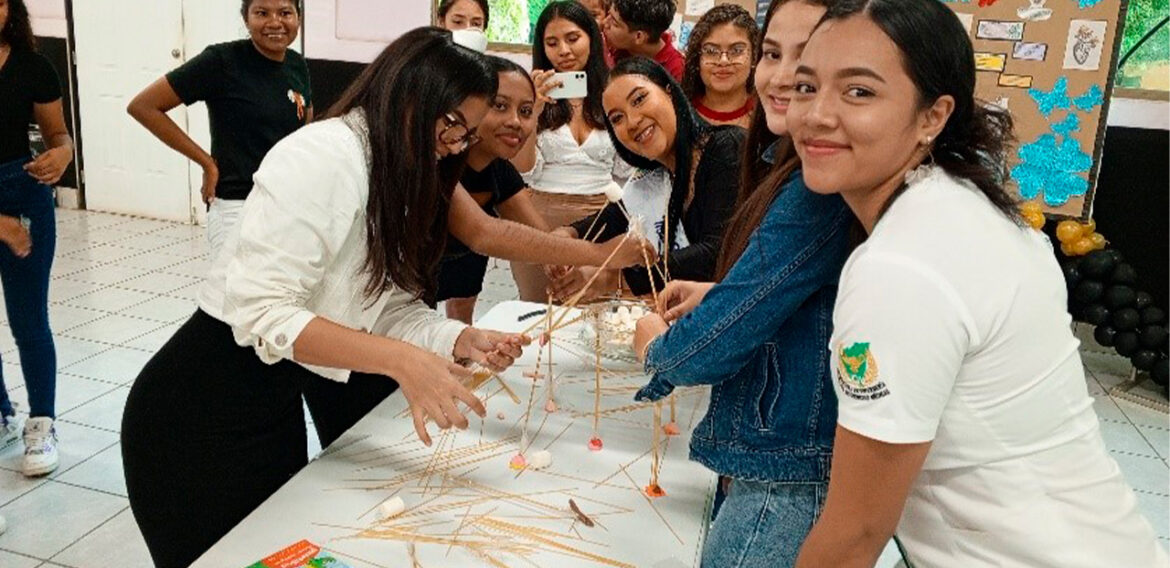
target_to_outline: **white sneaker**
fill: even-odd
[[[24,436],[25,450],[23,464],[23,474],[27,477],[33,477],[45,475],[52,472],[58,467],[59,459],[57,447],[58,442],[53,419],[46,417],[36,417],[27,419],[24,430]]]
[[[0,416],[0,449],[6,448],[14,443],[19,439],[22,429],[19,415],[15,414],[11,416]]]

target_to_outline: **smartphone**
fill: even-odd
[[[562,99],[585,98],[588,93],[587,77],[586,72],[582,71],[572,72],[556,73],[550,80],[556,82],[560,82],[562,86],[552,89],[547,95],[553,99]]]

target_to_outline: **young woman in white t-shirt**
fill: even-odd
[[[528,141],[512,161],[528,183],[534,204],[549,226],[560,227],[596,212],[606,204],[605,188],[617,178],[627,177],[629,168],[619,158],[605,127],[605,113],[601,101],[608,74],[600,31],[587,8],[574,1],[557,1],[549,4],[541,14],[535,26],[533,49],[533,77],[538,93],[536,112],[538,119],[537,135]],[[521,299],[537,301],[545,299],[547,283],[542,267],[528,264],[512,263]],[[548,93],[562,83],[552,78],[556,72],[586,72],[588,85],[587,96],[581,99],[548,99]]]
[[[839,412],[831,476],[825,509],[803,546],[797,567],[871,567],[895,531],[911,564],[916,567],[1166,567],[1167,557],[1103,442],[1067,313],[1064,281],[1047,238],[1021,224],[1013,199],[1002,187],[1012,120],[1005,112],[984,107],[974,99],[975,75],[972,45],[956,16],[938,0],[843,0],[831,6],[804,49],[787,120],[808,186],[815,192],[841,194],[870,236],[851,256],[841,276],[830,345]]]

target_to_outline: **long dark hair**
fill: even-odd
[[[357,108],[364,112],[371,155],[366,225],[367,251],[364,269],[370,274],[365,294],[372,298],[395,285],[419,297],[431,294],[435,285],[433,276],[445,245],[448,205],[466,159],[466,153],[450,156],[436,163],[435,122],[471,97],[491,98],[497,90],[498,77],[482,55],[453,43],[451,32],[433,26],[409,31],[390,45],[369,65],[328,112],[326,118],[340,117]]]
[[[555,19],[566,19],[581,28],[589,36],[590,50],[585,69],[587,76],[588,91],[582,109],[583,120],[593,129],[604,129],[606,123],[605,114],[601,99],[607,80],[608,72],[605,62],[602,37],[599,28],[587,9],[574,0],[562,0],[549,3],[542,12],[535,26],[532,55],[533,69],[549,70],[554,68],[546,53],[543,38],[548,24]],[[538,131],[554,130],[569,123],[574,113],[567,100],[560,100],[546,105],[538,121]]]
[[[747,34],[750,47],[753,53],[759,49],[761,33],[752,15],[745,9],[737,4],[720,4],[709,10],[696,24],[689,38],[685,57],[684,74],[681,85],[685,94],[692,100],[706,95],[706,87],[702,81],[700,72],[702,48],[703,44],[714,29],[725,24],[731,24]],[[754,90],[755,59],[750,66],[745,89],[750,95]]]
[[[769,129],[762,103],[758,100],[746,136],[740,174],[740,187],[736,210],[727,227],[716,269],[716,280],[720,280],[727,274],[746,248],[751,236],[762,221],[770,206],[788,178],[800,167],[800,161],[789,138],[776,135]],[[770,5],[764,22],[762,35],[756,44],[753,59],[753,67],[758,64],[762,56],[763,37],[780,7],[790,2],[800,2],[828,8],[834,4],[835,0],[776,0]],[[764,153],[774,146],[772,161],[765,160]]]
[[[9,14],[5,25],[0,31],[0,39],[14,51],[23,50],[34,51],[36,42],[31,26],[29,13],[23,0],[9,0],[8,6]]]
[[[509,59],[496,56],[486,56],[490,69],[498,75],[506,73],[514,73],[523,76],[532,89],[534,97],[535,95],[535,87],[531,76],[525,68],[519,64]]]
[[[1018,224],[1022,223],[1015,198],[1004,189],[1003,183],[1008,177],[1006,156],[1014,139],[1012,115],[998,107],[982,104],[975,97],[976,75],[972,45],[964,28],[953,12],[936,0],[840,0],[829,8],[818,27],[826,22],[864,15],[876,24],[901,50],[903,66],[917,89],[919,109],[929,108],[942,96],[949,95],[955,100],[954,110],[933,144],[930,161],[955,177],[968,180],[984,194],[998,210]],[[883,212],[906,189],[904,183],[884,206]]]
[[[609,81],[625,75],[637,75],[645,78],[660,87],[670,96],[676,119],[676,132],[674,144],[675,172],[667,212],[668,226],[672,226],[682,215],[686,200],[691,191],[692,172],[695,150],[701,150],[709,139],[711,127],[693,108],[681,87],[661,65],[647,58],[638,56],[623,59],[610,72]],[[661,163],[632,152],[618,138],[611,123],[607,119],[606,127],[618,155],[632,166],[646,170],[652,170],[664,167]],[[665,245],[672,248],[676,231],[670,231],[670,242]]]
[[[459,0],[441,0],[436,10],[437,19],[441,22],[449,11]],[[486,30],[489,24],[490,14],[490,8],[487,0],[473,0],[481,9],[484,15],[484,29]]]
[[[248,11],[255,0],[241,0],[241,8],[240,12],[242,17],[247,20]],[[293,0],[292,3],[294,9],[299,17],[303,16],[302,0]]]

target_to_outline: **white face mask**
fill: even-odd
[[[488,45],[488,40],[483,30],[476,28],[459,29],[452,32],[454,42],[459,45],[480,53],[485,53]]]

